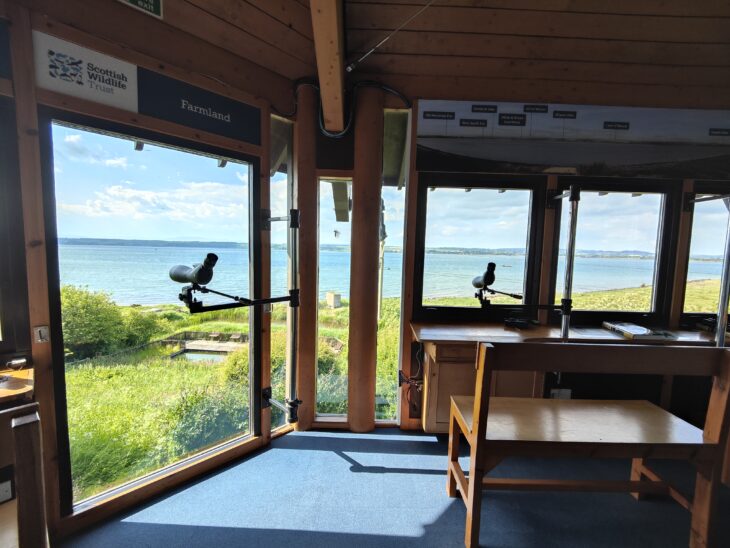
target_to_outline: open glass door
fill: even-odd
[[[53,120],[51,130],[54,183],[48,194],[56,198],[49,213],[58,241],[57,277],[60,312],[55,328],[61,331],[63,346],[56,350],[57,362],[63,363],[73,504],[91,502],[139,482],[204,452],[219,450],[252,434],[258,423],[260,401],[255,372],[259,362],[252,350],[256,308],[241,308],[191,315],[177,299],[182,286],[170,280],[168,272],[173,265],[201,263],[209,252],[218,256],[213,287],[244,297],[255,294],[255,256],[251,239],[254,165],[235,158],[171,146],[159,142],[87,126]],[[205,305],[223,301],[215,295],[205,294]]]

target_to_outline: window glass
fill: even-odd
[[[717,314],[718,309],[723,256],[725,251],[725,239],[728,221],[728,206],[729,202],[726,198],[694,203],[694,208],[687,281],[684,303],[684,312],[707,313]]]
[[[496,264],[494,289],[506,292],[523,294],[525,290],[531,195],[531,190],[515,189],[437,187],[429,190],[427,200],[423,290],[422,305],[456,306],[480,308],[480,303],[474,296],[473,278],[484,273],[490,261]],[[490,296],[492,304],[519,304],[521,301],[502,295]]]
[[[177,298],[183,285],[171,281],[167,273],[173,265],[201,263],[209,252],[219,256],[210,288],[241,296],[249,296],[248,241],[250,167],[245,164],[54,123],[52,131],[67,413],[74,503],[84,500],[218,444],[249,433],[249,309],[242,308],[190,315]],[[211,294],[199,295],[205,304],[221,302]]]
[[[271,297],[287,295],[290,286],[289,223],[286,219],[291,208],[292,158],[292,123],[272,116],[271,123],[271,153],[269,206],[272,218],[284,219],[271,222],[271,262]],[[271,377],[272,399],[283,405],[287,397],[286,387],[287,369],[287,344],[288,324],[291,320],[291,309],[288,303],[272,303],[271,324]],[[272,430],[285,425],[287,420],[286,413],[275,405],[271,405],[271,426]]]
[[[377,420],[397,420],[398,387],[402,278],[402,247],[404,236],[405,187],[382,186],[382,202],[380,259],[379,306],[377,342],[376,398],[375,407]]]
[[[655,278],[663,202],[663,194],[647,193],[581,191],[579,205],[572,293],[573,310],[635,311],[648,312],[653,310]],[[570,204],[565,198],[561,207],[560,242],[555,301],[559,305],[564,285],[564,273],[570,221]]]
[[[344,416],[347,412],[348,390],[349,297],[350,286],[351,218],[350,204],[351,196],[351,182],[342,180],[321,180],[320,185],[319,212],[318,341],[317,376],[317,396],[316,413],[321,417],[336,415]]]

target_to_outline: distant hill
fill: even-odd
[[[59,238],[59,244],[68,245],[96,245],[119,246],[125,246],[129,247],[134,246],[159,247],[206,247],[229,248],[245,248],[247,244],[236,242],[217,242],[195,241],[177,241],[155,240],[136,240],[114,239],[86,238]]]
[[[206,248],[246,248],[247,244],[239,242],[193,241],[145,240],[110,239],[96,238],[59,238],[59,243],[63,245],[95,245],[118,246],[171,247]],[[450,247],[439,247],[435,248],[426,248],[427,254],[475,255],[516,256],[524,256],[525,252],[524,248],[472,248]],[[653,259],[656,254],[639,250],[625,250],[617,251],[586,249],[580,249],[575,252],[577,256],[585,258],[630,258]],[[349,252],[351,246],[344,244],[321,244],[320,248],[332,252]],[[697,255],[690,258],[694,260],[715,262],[723,260],[721,256],[705,255]],[[398,253],[403,251],[399,246],[386,246],[386,251]],[[272,244],[272,249],[286,249],[286,244]],[[560,256],[565,255],[565,249],[560,249]]]

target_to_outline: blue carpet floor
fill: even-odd
[[[64,542],[64,547],[276,547],[281,546],[352,547],[399,546],[438,547],[463,547],[465,509],[461,501],[445,495],[446,445],[434,436],[404,433],[396,429],[380,429],[371,434],[320,432],[292,433],[275,440],[271,447]],[[687,547],[689,535],[689,513],[674,502],[659,498],[637,502],[627,494],[488,492],[483,501],[480,545],[494,547]],[[630,466],[626,461],[594,460],[542,460],[508,459],[493,472],[493,476],[628,479]],[[693,473],[682,463],[658,463],[656,468],[681,485],[687,493],[692,493]],[[718,546],[730,546],[730,491],[723,488],[718,515],[721,529]]]

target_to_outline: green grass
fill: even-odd
[[[176,346],[152,346],[136,352],[89,360],[67,367],[66,377],[74,498],[78,501],[174,462],[189,454],[248,429],[248,389],[245,383],[232,382],[226,364],[199,363],[166,358]],[[319,325],[317,413],[347,413],[347,392],[349,303],[344,300],[342,308],[332,309],[320,302]],[[397,379],[400,333],[400,299],[384,299],[378,329],[376,393],[376,418],[395,419],[397,415]],[[143,311],[162,317],[159,338],[184,330],[211,332],[248,332],[248,309],[237,309],[190,316],[181,306],[166,305],[158,307],[143,307]],[[576,309],[649,310],[651,287],[641,287],[573,294]],[[272,315],[272,387],[274,399],[283,402],[285,397],[286,327],[287,306],[275,306]],[[720,280],[703,280],[688,283],[685,312],[714,312],[717,307]],[[474,298],[444,298],[430,300],[429,304],[475,306]],[[285,414],[273,408],[272,423],[277,426],[285,423]],[[495,303],[515,303],[510,298],[498,298]]]
[[[66,374],[67,404],[74,496],[77,501],[166,465],[199,448],[179,443],[178,424],[189,414],[195,412],[194,406],[186,408],[184,404],[192,395],[208,397],[221,392],[240,392],[247,401],[248,393],[244,386],[236,386],[225,381],[219,364],[146,356],[142,353],[124,358],[116,363],[105,360],[92,361],[68,368]]]

